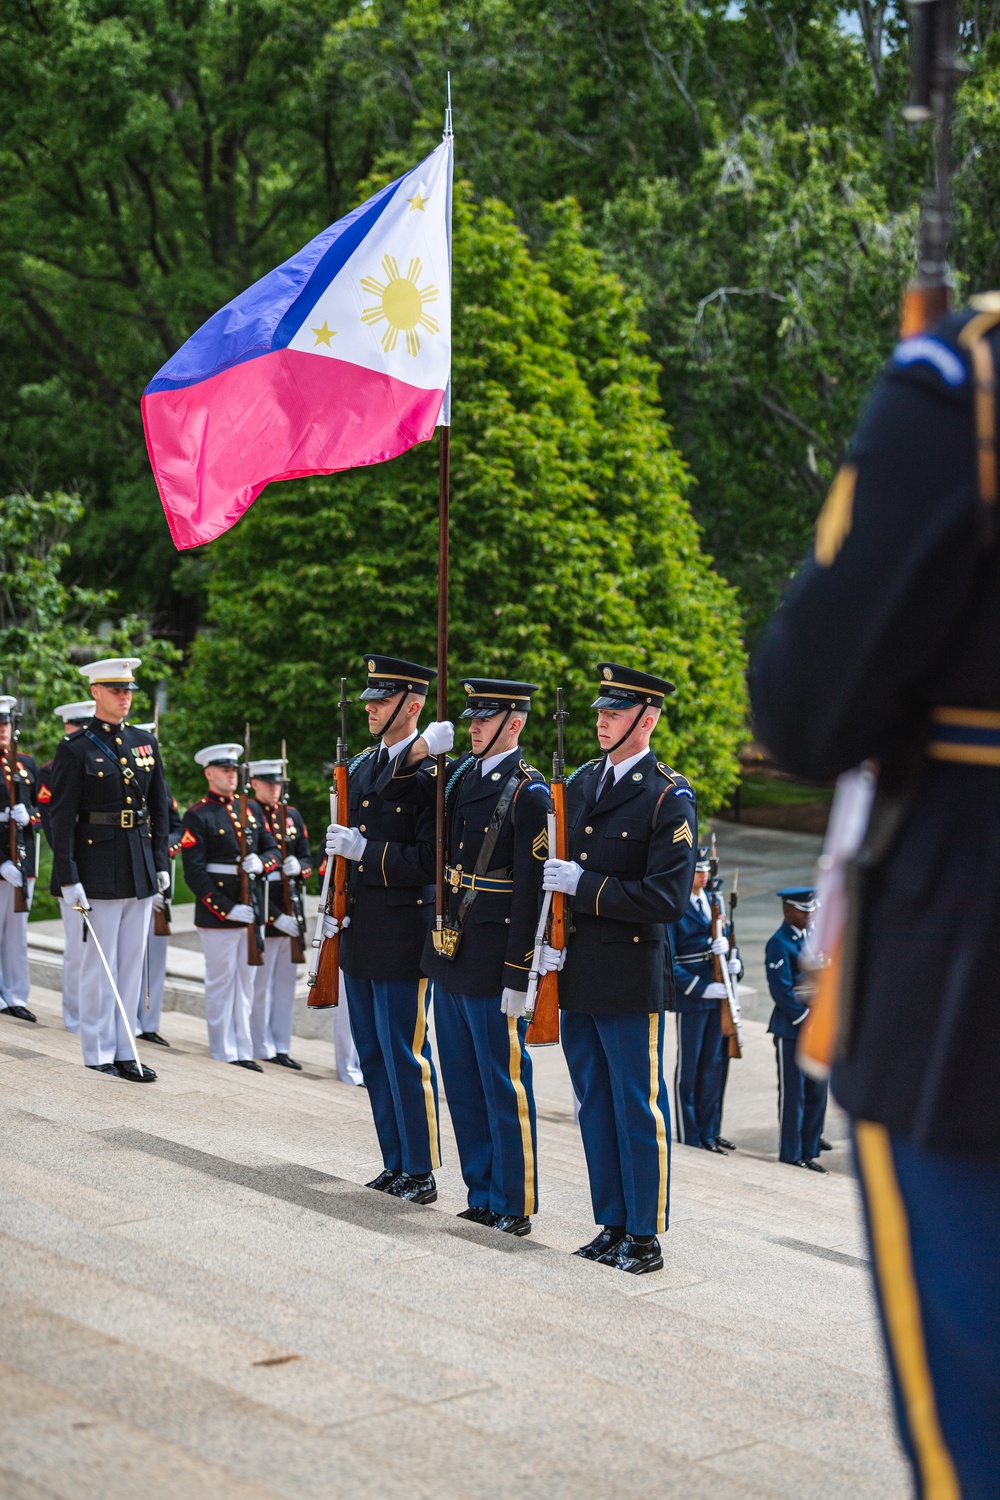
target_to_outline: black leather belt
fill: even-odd
[[[78,814],[78,822],[94,825],[114,826],[129,829],[144,823],[148,820],[148,813],[144,810],[123,809],[117,812],[82,812]]]

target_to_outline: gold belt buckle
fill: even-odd
[[[134,826],[134,810],[130,809],[122,809],[120,816],[120,826],[124,829],[132,829]]]
[[[455,867],[450,867],[447,872],[447,878],[452,890],[456,892],[461,888],[462,876],[462,867],[459,865]]]

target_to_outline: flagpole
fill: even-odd
[[[447,420],[440,427],[439,462],[438,562],[437,640],[437,720],[445,720],[448,715],[448,619],[450,492],[450,378],[445,398]],[[436,867],[435,928],[438,935],[443,931],[445,914],[446,768],[446,755],[437,756],[436,799]],[[446,141],[453,137],[450,71],[447,75],[447,99],[443,137]],[[451,243],[450,206],[450,189],[449,185],[449,252]]]

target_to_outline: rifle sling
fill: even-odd
[[[509,777],[502,790],[493,812],[489,827],[483,841],[472,873],[477,877],[504,878],[508,873],[505,868],[494,870],[490,868],[492,859],[502,828],[523,778],[518,770],[514,770]],[[465,892],[454,923],[459,935],[463,930],[470,910],[479,892],[475,887]]]

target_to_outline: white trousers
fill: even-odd
[[[59,897],[60,912],[64,928],[64,951],[62,965],[62,1010],[65,1028],[71,1033],[80,1034],[79,1007],[80,979],[83,950],[83,918]]]
[[[198,928],[205,958],[205,1011],[211,1057],[229,1063],[253,1059],[253,1050],[250,1029],[250,1018],[253,998],[254,974],[247,960],[247,927],[234,925],[230,930]]]
[[[169,936],[156,936],[151,921],[148,939],[145,988],[140,998],[138,1025],[141,1032],[158,1032],[162,1013],[164,987],[169,943]]]
[[[357,1086],[363,1085],[363,1074],[351,1027],[347,991],[344,975],[342,971],[339,976],[339,1003],[333,1012],[333,1027],[336,1069],[339,1081]]]
[[[253,970],[254,996],[250,1023],[254,1058],[270,1059],[279,1053],[288,1054],[291,1046],[296,976],[297,970],[291,959],[291,938],[283,935],[273,936],[267,935],[264,946],[264,965]]]
[[[15,887],[0,877],[0,1009],[25,1004],[31,991],[27,949],[27,929],[28,913],[15,913],[14,908]]]
[[[143,978],[145,948],[152,909],[152,897],[102,900],[94,899],[88,914],[118,989],[129,1020],[127,1028],[123,1020],[93,938],[90,933],[82,944],[79,998],[79,1028],[84,1062],[92,1066],[133,1059],[128,1029],[135,1030]]]

